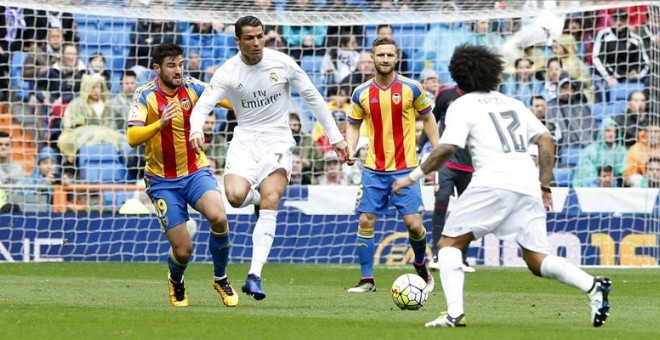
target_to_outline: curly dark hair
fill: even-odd
[[[504,69],[501,56],[488,48],[483,46],[477,46],[466,44],[462,44],[455,49],[449,65],[449,69],[451,76],[461,90],[467,93],[472,92],[487,92],[497,90],[501,81],[500,77]]]

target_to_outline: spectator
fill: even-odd
[[[649,71],[650,62],[641,37],[631,31],[628,27],[628,14],[624,9],[620,9],[612,14],[613,26],[600,30],[595,39],[592,57],[593,64],[600,76],[606,81],[607,85],[611,87],[620,82],[631,81],[640,81],[646,77]]]
[[[589,107],[582,100],[582,94],[579,87],[579,83],[572,80],[568,74],[563,74],[558,83],[558,94],[556,98],[548,102],[547,120],[557,122],[562,134],[561,140],[557,141],[557,147],[581,148],[594,142],[595,123]]]
[[[110,95],[104,77],[98,75],[83,75],[80,95],[69,104],[62,119],[62,132],[58,139],[58,147],[68,163],[74,164],[76,154],[82,145],[98,143],[110,144],[114,145],[118,153],[123,153],[124,148],[127,144],[125,135],[118,131],[113,129],[110,113],[109,102]]]
[[[567,20],[567,24],[563,32],[572,36],[576,42],[576,54],[578,58],[591,66],[592,61],[593,41],[593,31],[587,27],[593,27],[593,19],[583,17],[578,13],[574,14],[569,14],[569,18]]]
[[[58,28],[49,28],[47,37],[46,44],[42,46],[35,44],[33,49],[27,56],[23,66],[22,78],[26,81],[35,83],[38,76],[46,73],[50,67],[61,60],[63,37],[61,30]]]
[[[565,33],[554,41],[553,48],[553,52],[561,61],[562,69],[570,74],[571,77],[581,82],[583,92],[589,103],[594,103],[593,93],[591,89],[592,86],[591,73],[588,67],[576,54],[576,42],[574,37]]]
[[[78,43],[80,40],[73,15],[69,13],[53,11],[38,11],[37,16],[40,21],[40,27],[42,32],[37,31],[37,39],[42,40],[45,38],[46,33],[46,29],[55,28],[60,29],[66,42]]]
[[[51,105],[54,107],[67,104],[75,97],[77,88],[79,89],[81,79],[85,72],[86,68],[83,62],[79,60],[78,48],[73,43],[64,43],[62,46],[62,59],[51,66],[43,77],[39,78],[37,82],[37,99],[47,105]],[[51,112],[51,115],[61,116],[61,112]]]
[[[548,102],[556,98],[557,96],[557,86],[560,77],[563,73],[563,66],[561,60],[557,57],[550,57],[546,63],[544,82],[541,83],[537,90],[533,91],[537,94],[544,96]]]
[[[110,116],[112,120],[112,126],[115,130],[126,131],[126,123],[129,110],[133,102],[133,96],[137,88],[137,76],[135,72],[131,70],[127,70],[122,74],[121,83],[121,91],[110,100]]]
[[[352,93],[355,88],[370,79],[374,77],[375,68],[373,60],[371,55],[371,51],[360,51],[360,56],[357,68],[357,71],[348,76],[341,80],[340,85],[348,89],[348,93]]]
[[[229,57],[235,55],[236,49],[233,45],[229,46],[225,45],[225,40],[224,25],[219,23],[205,22],[191,23],[183,36],[183,43],[186,50],[186,54],[190,57],[191,53],[196,52],[200,57],[201,63],[198,69],[207,71],[210,67],[220,65]]]
[[[323,171],[323,154],[315,142],[312,137],[302,132],[302,126],[300,118],[297,113],[291,112],[289,115],[289,125],[293,136],[297,146],[293,152],[301,157],[302,167],[303,174],[312,176],[311,178],[315,177]]]
[[[534,96],[532,99],[529,107],[533,114],[546,126],[553,137],[557,142],[561,139],[562,135],[559,125],[556,121],[548,121],[546,117],[547,107],[547,102],[543,96]]]
[[[302,159],[299,154],[294,153],[292,156],[292,167],[289,185],[307,185],[312,184],[311,178],[310,178],[309,174],[305,174],[303,171]]]
[[[624,182],[627,186],[640,187],[643,177],[646,173],[646,164],[649,158],[660,157],[660,122],[656,119],[652,119],[640,135],[641,138],[635,144],[631,146],[627,153],[624,174]]]
[[[598,168],[597,187],[605,188],[618,187],[620,186],[618,182],[614,178],[614,172],[612,166],[606,165]]]
[[[279,27],[274,25],[264,25],[265,39],[266,39],[265,46],[274,49],[282,51],[282,50],[286,50],[286,47],[280,31]],[[262,11],[267,12],[271,12],[276,11],[272,0],[254,0],[253,9],[257,12]]]
[[[217,123],[217,118],[215,112],[211,111],[208,115],[203,128],[203,132],[205,140],[205,147],[204,154],[215,160],[218,169],[224,169],[226,156],[227,152],[228,144],[224,135],[218,132]]]
[[[324,162],[324,174],[318,177],[318,185],[346,185],[346,181],[344,177],[343,172],[342,165],[338,156],[334,151],[329,151],[324,154],[323,158]]]
[[[316,143],[317,146],[324,154],[333,150],[334,149],[328,138],[325,134],[319,134],[317,129],[315,134],[313,130],[313,133],[312,137]],[[342,135],[345,135],[347,122],[347,116],[346,112],[342,110],[337,109],[331,112],[334,119]]]
[[[358,45],[356,36],[352,35],[345,35],[340,38],[339,47],[331,47],[323,57],[322,64],[322,68],[325,76],[324,83],[328,86],[336,86],[343,79],[355,71],[361,54],[357,51]]]
[[[48,211],[52,203],[53,194],[53,190],[50,186],[57,184],[62,184],[66,185],[70,184],[70,179],[65,175],[61,175],[58,166],[58,155],[56,151],[50,147],[45,147],[39,153],[37,159],[37,165],[33,171],[25,178],[25,189],[22,194],[23,196],[23,211]]]
[[[492,31],[492,22],[488,19],[482,19],[472,22],[472,35],[471,44],[476,45],[487,46],[495,50],[499,50],[503,44],[504,40],[500,34]]]
[[[24,170],[23,166],[13,162],[11,157],[12,143],[12,137],[6,132],[0,130],[0,184],[17,184],[23,181],[24,177]]]
[[[420,82],[422,86],[425,91],[426,95],[432,106],[436,105],[435,104],[435,98],[438,91],[440,87],[440,80],[438,74],[432,68],[426,68],[421,71],[420,76]]]
[[[106,67],[106,60],[102,53],[98,52],[95,52],[90,55],[88,59],[87,70],[87,74],[91,75],[96,74],[100,75],[106,79],[107,87],[110,88],[111,80],[111,75],[110,71]]]
[[[125,68],[129,69],[135,66],[138,79],[141,79],[141,73],[144,73],[151,68],[151,51],[153,47],[163,43],[179,43],[179,34],[176,28],[176,23],[172,21],[163,21],[155,19],[144,19],[137,22],[135,30],[131,35],[131,48],[127,59]],[[151,8],[158,8],[159,4],[150,4]]]
[[[634,91],[628,95],[626,112],[615,116],[614,119],[623,130],[624,132],[622,136],[625,146],[629,148],[636,143],[640,132],[648,123],[649,117],[647,113],[647,98],[645,93],[641,91]]]
[[[656,157],[652,157],[647,160],[646,166],[646,174],[642,179],[640,187],[645,188],[660,188],[660,158]]]
[[[573,187],[597,187],[599,174],[597,169],[607,166],[612,166],[615,178],[620,179],[623,174],[625,163],[626,153],[626,149],[621,141],[622,130],[616,122],[612,119],[606,118],[602,123],[601,127],[595,142],[582,150],[573,177]]]
[[[360,47],[364,46],[364,25],[350,25],[346,26],[327,26],[326,43],[326,47],[330,48],[338,46],[339,38],[346,35],[352,35],[356,36],[358,44]],[[359,5],[351,4],[347,3],[347,0],[329,0],[327,5],[320,10],[333,13],[345,12],[358,13],[360,10]]]
[[[533,64],[531,60],[523,58],[519,58],[514,63],[516,70],[515,74],[507,79],[507,81],[501,86],[500,91],[508,96],[515,98],[525,103],[529,103],[541,86],[539,82],[533,78],[533,74],[531,72]]]
[[[400,48],[399,50],[398,63],[397,67],[395,68],[395,72],[406,77],[410,77],[410,70],[409,63],[410,57],[405,50]],[[388,38],[394,40],[394,31],[392,26],[388,24],[382,24],[377,27],[376,38]],[[420,35],[424,32],[419,32]],[[415,46],[416,49],[419,46]]]
[[[287,26],[282,26],[282,37],[287,46],[289,54],[294,60],[299,61],[303,55],[323,54],[327,32],[327,27],[320,25],[296,26]],[[313,10],[310,0],[293,0],[287,6],[287,12],[309,11]]]
[[[197,79],[201,81],[206,81],[207,77],[206,78],[206,73],[202,68],[202,59],[198,51],[192,51],[188,53],[186,72],[187,75],[193,78]]]

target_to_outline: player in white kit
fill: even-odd
[[[546,211],[552,208],[551,182],[555,148],[553,139],[547,129],[522,102],[496,92],[503,69],[501,57],[484,46],[461,45],[454,51],[449,68],[452,77],[465,95],[454,101],[447,111],[446,128],[440,140],[440,144],[423,163],[407,176],[399,179],[393,185],[394,192],[423,178],[425,174],[436,170],[459,148],[467,148],[471,154],[475,170],[471,182],[465,192],[459,198],[447,221],[440,242],[438,257],[441,281],[448,307],[447,311],[435,320],[426,323],[426,327],[466,327],[463,306],[464,273],[461,269],[462,261],[461,250],[474,240],[491,232],[503,240],[515,240],[522,249],[523,258],[533,275],[554,279],[579,289],[589,296],[591,303],[591,318],[593,326],[600,327],[609,315],[608,293],[611,287],[610,279],[591,276],[563,258],[550,254],[546,230]],[[530,143],[537,144],[539,151],[539,170],[527,152]]]
[[[239,18],[235,25],[235,40],[240,52],[225,62],[215,73],[210,82],[210,87],[205,90],[191,113],[191,124],[190,143],[195,150],[201,150],[204,142],[202,127],[208,114],[219,100],[225,98],[231,103],[236,113],[238,123],[228,150],[226,161],[224,182],[226,198],[233,207],[241,207],[254,204],[259,216],[253,232],[253,255],[247,279],[242,287],[242,291],[260,301],[267,296],[261,285],[261,273],[271,248],[275,235],[279,201],[285,190],[291,174],[292,154],[295,144],[288,122],[292,86],[305,99],[322,125],[331,143],[342,160],[352,163],[353,158],[323,98],[304,71],[287,55],[264,47],[264,36],[263,25],[259,19],[253,16]]]

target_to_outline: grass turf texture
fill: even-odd
[[[582,293],[553,281],[534,277],[523,269],[479,268],[477,273],[467,274],[465,303],[468,327],[464,329],[425,329],[422,324],[437,317],[445,306],[439,281],[424,308],[417,311],[400,311],[391,300],[389,288],[396,277],[406,272],[414,272],[413,268],[376,268],[377,294],[349,294],[344,291],[359,280],[358,266],[283,264],[268,264],[265,269],[263,285],[268,295],[264,301],[256,301],[239,292],[249,266],[242,264],[229,265],[229,276],[240,297],[240,305],[235,308],[225,308],[211,285],[212,266],[205,264],[192,264],[185,273],[191,307],[171,308],[167,299],[166,264],[122,263],[2,263],[0,267],[0,339],[194,338],[256,339],[406,339],[436,337],[476,339],[651,339],[660,337],[660,296],[657,292],[660,269],[587,269],[591,273],[607,274],[613,281],[611,317],[603,327],[596,329],[590,325],[588,300]]]

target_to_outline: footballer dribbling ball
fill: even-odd
[[[415,274],[405,274],[398,277],[394,282],[391,289],[392,298],[396,306],[403,310],[416,310],[421,308],[428,299],[428,292],[425,291],[426,283],[421,277]]]

